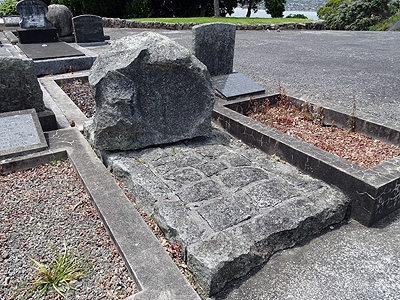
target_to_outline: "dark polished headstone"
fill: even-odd
[[[265,92],[265,90],[260,86],[242,73],[232,73],[232,74],[216,76],[212,78],[213,82],[215,85],[217,91],[227,99],[232,99],[240,96],[256,94]]]
[[[59,58],[68,57],[83,56],[85,54],[64,42],[54,42],[56,43],[40,44],[18,44],[19,48],[30,58],[34,60],[39,60]]]
[[[40,151],[47,148],[47,144],[35,110],[33,108],[28,110],[17,111],[0,114],[0,159],[2,159]]]
[[[43,2],[39,0],[23,0],[18,2],[16,6],[17,11],[21,14],[22,19],[20,23],[20,27],[25,29],[32,28],[50,28],[54,26],[51,23],[46,17],[48,10],[47,5]]]
[[[72,18],[74,30],[76,43],[82,43],[103,42],[105,41],[102,22],[102,18],[98,16],[92,15],[83,15]]]
[[[42,43],[49,43],[58,42],[58,38],[57,29],[55,28],[39,28],[35,29],[21,29],[17,30],[18,34],[19,41],[21,44]]]

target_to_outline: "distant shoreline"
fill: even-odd
[[[285,17],[289,15],[301,14],[305,15],[308,19],[313,20],[318,20],[317,12],[315,11],[284,11],[284,17]],[[234,14],[228,16],[232,17],[245,17],[247,12],[247,9],[238,7],[234,9]],[[267,14],[266,14],[265,10],[257,10],[257,14],[252,11],[251,16],[251,18],[271,18],[271,15]]]

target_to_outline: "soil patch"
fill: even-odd
[[[88,253],[88,261],[94,265],[85,276],[70,285],[77,290],[70,290],[66,293],[69,299],[123,299],[132,295],[137,291],[135,285],[126,268],[123,261],[114,245],[76,174],[68,161],[46,164],[30,170],[17,172],[0,177],[0,299],[7,299],[18,286],[31,279],[35,273],[29,266],[33,265],[30,257],[44,264],[49,264],[53,251],[47,244],[54,245],[58,250],[62,250],[64,239],[73,250],[82,244],[78,254]],[[64,299],[51,288],[47,294],[38,299]],[[14,297],[19,299],[20,292]]]
[[[90,86],[89,82],[84,82],[80,80],[75,80],[71,82],[63,82],[60,86],[62,89],[77,106],[85,115],[87,118],[91,118],[95,113],[95,107],[94,92]]]
[[[349,129],[338,127],[333,123],[329,126],[323,125],[323,108],[313,108],[306,103],[299,108],[293,103],[284,94],[277,96],[276,103],[272,106],[268,99],[260,103],[256,101],[252,103],[247,115],[251,118],[306,142],[328,152],[366,168],[370,168],[399,155],[400,155],[400,148],[396,146],[369,137],[355,131],[353,118],[349,115]]]

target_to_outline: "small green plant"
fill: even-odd
[[[61,163],[65,161],[66,160],[59,160],[53,159],[49,161],[50,165],[54,166],[58,164],[56,163]]]
[[[271,160],[274,162],[283,162],[280,157],[275,154],[274,153],[271,157]]]
[[[57,293],[66,298],[65,294],[67,290],[62,288],[62,285],[69,289],[74,289],[69,283],[74,280],[76,280],[83,276],[92,264],[87,262],[86,263],[87,253],[80,256],[75,255],[77,251],[81,246],[77,247],[76,249],[69,253],[65,239],[64,242],[64,253],[62,254],[52,245],[48,245],[54,250],[55,254],[51,254],[51,263],[47,266],[43,265],[32,258],[31,259],[35,264],[32,268],[36,269],[36,273],[33,278],[33,279],[20,285],[13,293],[11,297],[17,292],[25,287],[23,299],[27,297],[37,299],[51,288],[53,288]]]
[[[178,149],[175,149],[175,147],[172,147],[171,156],[175,156],[178,152]]]

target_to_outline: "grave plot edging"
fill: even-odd
[[[269,154],[275,154],[305,172],[326,182],[337,186],[347,193],[351,199],[351,216],[364,225],[370,226],[400,207],[400,158],[394,158],[370,169],[366,169],[338,157],[265,125],[253,120],[238,112],[226,107],[233,102],[218,100],[215,105],[212,117],[215,121],[233,135],[248,144],[258,148]],[[368,128],[369,122],[357,118],[365,124],[363,128]],[[375,129],[380,124],[372,124]],[[395,137],[396,133],[389,133]]]

